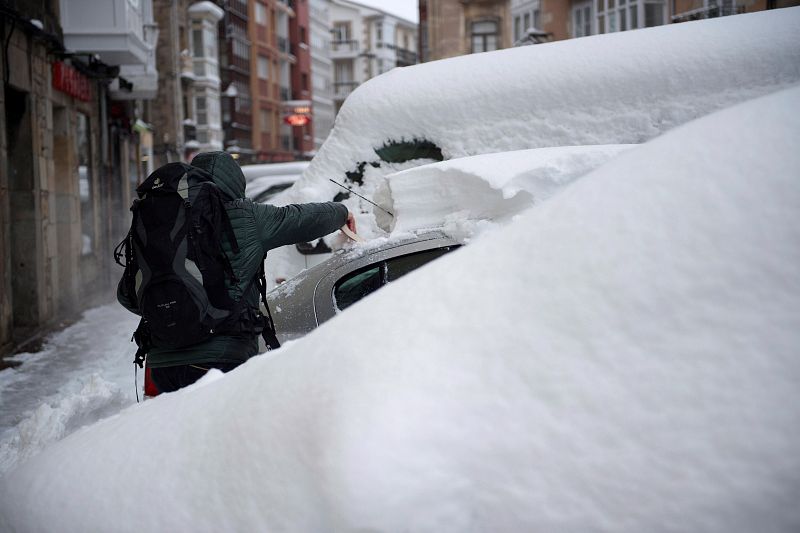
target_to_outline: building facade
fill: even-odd
[[[335,115],[335,110],[332,91],[333,85],[333,63],[331,57],[331,15],[330,0],[309,0],[310,40],[311,70],[312,114],[314,142],[314,151],[318,150],[329,134],[333,126]]]
[[[0,355],[22,346],[42,331],[74,316],[88,306],[109,300],[120,272],[114,269],[112,251],[127,230],[130,221],[128,208],[134,188],[142,176],[141,160],[148,152],[141,149],[150,132],[146,122],[146,98],[154,96],[158,73],[154,66],[156,30],[151,1],[129,2],[125,0],[63,0],[59,2],[30,2],[5,0],[0,6],[0,38],[5,45],[0,61],[4,84],[0,97],[0,300]]]
[[[220,72],[222,92],[222,122],[224,141],[224,149],[239,159],[242,164],[256,162],[256,157],[252,142],[252,133],[253,111],[251,93],[251,44],[248,34],[249,9],[247,0],[218,0],[219,5],[223,8],[224,16],[219,22],[219,44]]]
[[[291,76],[290,84],[291,88],[291,100],[284,105],[284,122],[288,122],[291,129],[293,154],[295,160],[310,159],[314,154],[314,136],[313,132],[314,124],[312,113],[312,86],[311,75],[312,63],[310,41],[310,9],[309,0],[295,0],[293,4],[295,16],[290,19],[290,39],[291,53],[294,58],[290,68]]]
[[[425,48],[425,60],[429,61],[462,55],[496,50],[510,47],[513,43],[511,27],[511,14],[508,0],[419,0],[420,26],[425,28],[425,35],[420,42]]]
[[[800,1],[796,0],[775,1],[769,0],[581,0],[572,0],[568,2],[553,0],[541,0],[541,11],[542,29],[556,40],[644,28],[699,19],[747,13],[795,5],[800,5]]]
[[[334,106],[337,112],[349,94],[360,84],[395,67],[418,63],[417,47],[418,43],[417,25],[409,21],[383,11],[345,0],[332,0],[331,7],[331,58],[333,62],[333,94]]]
[[[289,38],[289,24],[295,13],[287,1],[271,0],[252,0],[250,4],[250,15],[248,34],[251,44],[250,73],[250,87],[252,106],[251,135],[254,159],[260,162],[270,162],[289,161],[293,159],[292,133],[290,127],[284,123],[284,102],[291,99],[291,65],[294,59]]]

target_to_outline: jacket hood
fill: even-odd
[[[222,191],[234,199],[245,197],[246,180],[242,171],[238,163],[233,159],[229,153],[222,151],[215,152],[207,152],[199,154],[192,159],[191,165],[206,171],[212,176],[214,181]]]

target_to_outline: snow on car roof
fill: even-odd
[[[423,140],[433,143],[447,159],[494,152],[554,146],[641,143],[687,121],[756,96],[766,94],[800,81],[800,39],[796,38],[800,20],[800,8],[789,8],[589,37],[463,56],[395,69],[361,84],[347,99],[336,117],[335,127],[311,163],[292,201],[328,200],[339,191],[328,179],[341,179],[361,162],[380,161],[375,151],[388,142]]]
[[[346,183],[371,199],[386,175],[440,159],[452,159],[481,154],[560,146],[642,143],[681,124],[724,107],[800,82],[800,39],[796,39],[800,21],[800,8],[788,8],[595,36],[458,57],[391,70],[361,85],[349,96],[337,116],[335,127],[299,181],[276,197],[283,204],[330,200],[343,191],[328,179],[344,180],[347,172],[361,176]],[[352,196],[344,202],[356,216],[360,233],[369,238],[380,235],[390,224],[375,219],[371,208],[363,210],[363,202]],[[386,142],[430,143],[409,161],[382,161],[378,153]],[[289,278],[301,268],[297,252],[284,248],[271,252],[267,265],[272,271]],[[418,227],[422,222],[405,217],[402,223]],[[415,215],[430,217],[417,209]]]

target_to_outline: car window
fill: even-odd
[[[391,282],[433,260],[451,251],[454,247],[444,247],[436,249],[402,256],[391,259],[387,261],[387,282]]]
[[[345,276],[334,285],[334,306],[339,310],[343,310],[364,297],[378,289],[387,283],[393,281],[458,247],[450,246],[404,255],[374,264],[356,271]]]
[[[377,265],[374,265],[350,274],[338,282],[334,289],[334,305],[341,311],[381,287],[383,283],[385,263],[382,262]]]

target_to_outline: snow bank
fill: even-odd
[[[0,530],[229,531],[796,531],[800,525],[800,279],[800,212],[799,89],[795,88],[706,117],[617,157],[508,226],[401,279],[355,305],[303,339],[204,384],[161,397],[75,433],[9,473],[0,483]]]
[[[0,402],[5,408],[0,411],[0,476],[21,461],[33,456],[49,445],[83,426],[114,413],[136,402],[133,366],[129,363],[133,360],[136,345],[127,342],[139,319],[115,303],[87,311],[80,321],[49,337],[41,351],[33,353],[22,353],[6,359],[21,363],[20,366],[0,371]],[[140,373],[138,385],[141,389],[142,377]]]

